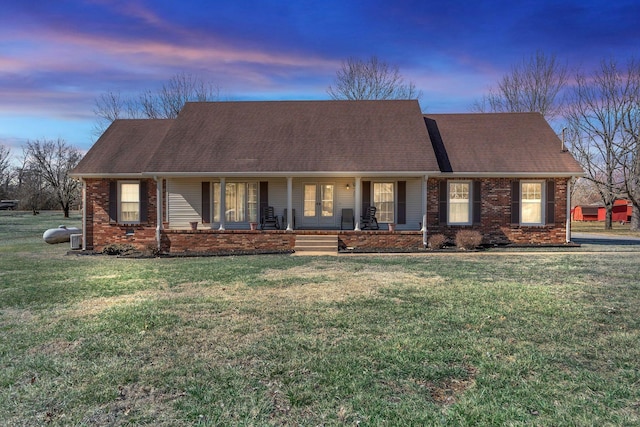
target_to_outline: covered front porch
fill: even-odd
[[[164,208],[158,211],[158,225],[161,230],[195,230],[239,231],[243,230],[322,231],[350,231],[375,230],[421,231],[423,227],[423,218],[426,213],[426,176],[412,176],[387,174],[366,176],[319,176],[282,177],[278,176],[198,177],[174,177],[156,178],[158,204]],[[375,207],[376,227],[372,227],[366,220],[369,207]],[[264,221],[267,210],[273,217],[268,221]]]
[[[381,176],[293,176],[175,177],[156,178],[158,205],[157,234],[162,252],[170,253],[278,253],[295,252],[301,236],[335,236],[335,251],[350,249],[362,251],[416,250],[424,247],[423,236],[423,218],[426,213],[426,176],[396,175]],[[367,226],[362,219],[368,206],[377,206],[377,228]],[[262,222],[267,207],[273,212],[276,221]]]

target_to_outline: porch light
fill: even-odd
[[[349,190],[350,189],[350,185],[348,182],[346,185],[346,189]]]

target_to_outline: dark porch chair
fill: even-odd
[[[371,206],[366,209],[361,217],[361,229],[365,229],[378,230],[379,226],[377,220],[375,216],[377,208],[373,206]]]
[[[353,209],[342,209],[341,222],[341,230],[347,229],[349,230],[353,230],[355,226],[354,219],[354,214]]]
[[[264,207],[261,217],[261,230],[264,230],[265,227],[273,227],[275,230],[280,228],[277,218],[274,213],[274,209],[272,206]]]

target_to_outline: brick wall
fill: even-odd
[[[476,229],[484,235],[484,243],[497,244],[515,243],[522,244],[560,244],[565,242],[567,178],[555,179],[555,223],[536,227],[525,227],[511,223],[511,178],[486,178],[481,180],[481,203],[482,223],[475,226],[449,226],[439,224],[439,178],[430,178],[427,184],[427,226],[429,236],[440,232],[453,239],[459,229]],[[111,222],[109,218],[109,179],[86,179],[87,197],[86,215],[87,249],[100,251],[110,243],[129,244],[144,250],[156,247],[156,182],[151,179],[147,180],[148,212],[147,220],[141,224],[119,224]],[[295,233],[280,231],[270,232],[229,230],[225,231],[211,230],[163,230],[162,251],[173,253],[185,253],[247,251],[287,251],[293,249],[295,242]],[[339,241],[342,246],[363,249],[380,249],[385,248],[416,249],[422,246],[422,234],[418,231],[404,231],[393,233],[381,230],[360,232],[346,231],[340,232]]]
[[[107,244],[130,244],[139,249],[157,248],[156,237],[156,208],[157,202],[155,181],[151,179],[147,180],[148,215],[147,220],[139,224],[121,224],[112,222],[109,217],[109,203],[110,179],[85,179],[86,185],[87,246],[89,250],[101,251]]]
[[[162,245],[163,252],[170,253],[216,253],[239,252],[291,251],[295,244],[295,234],[283,231],[270,231],[266,232],[243,230],[227,230],[223,231],[211,230],[186,231],[182,230],[165,230],[163,234]]]
[[[357,250],[395,249],[412,250],[416,250],[422,248],[422,233],[418,231],[404,231],[391,233],[387,231],[366,231],[362,232],[350,231],[343,231],[338,235],[340,248],[353,248]]]
[[[567,178],[555,178],[555,223],[541,226],[521,226],[517,224],[511,224],[511,178],[489,178],[481,179],[481,224],[472,226],[451,226],[440,224],[439,219],[439,187],[442,179],[433,178],[428,180],[427,209],[427,226],[429,235],[440,233],[452,239],[458,230],[465,229],[477,230],[483,234],[483,242],[491,244],[505,244],[509,243],[524,244],[561,244],[566,242],[566,214]]]

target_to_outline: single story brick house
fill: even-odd
[[[293,250],[297,235],[336,234],[340,245],[360,249],[421,249],[429,235],[439,232],[452,238],[461,229],[479,230],[487,244],[560,244],[569,241],[570,184],[584,172],[541,115],[534,113],[452,114],[423,114],[416,100],[381,101],[277,101],[255,102],[189,102],[174,120],[131,119],[114,121],[71,173],[83,182],[83,250],[100,250],[111,243],[127,243],[168,253]],[[253,230],[266,213],[273,213],[273,227]],[[365,218],[371,206],[376,208],[377,230]]]

